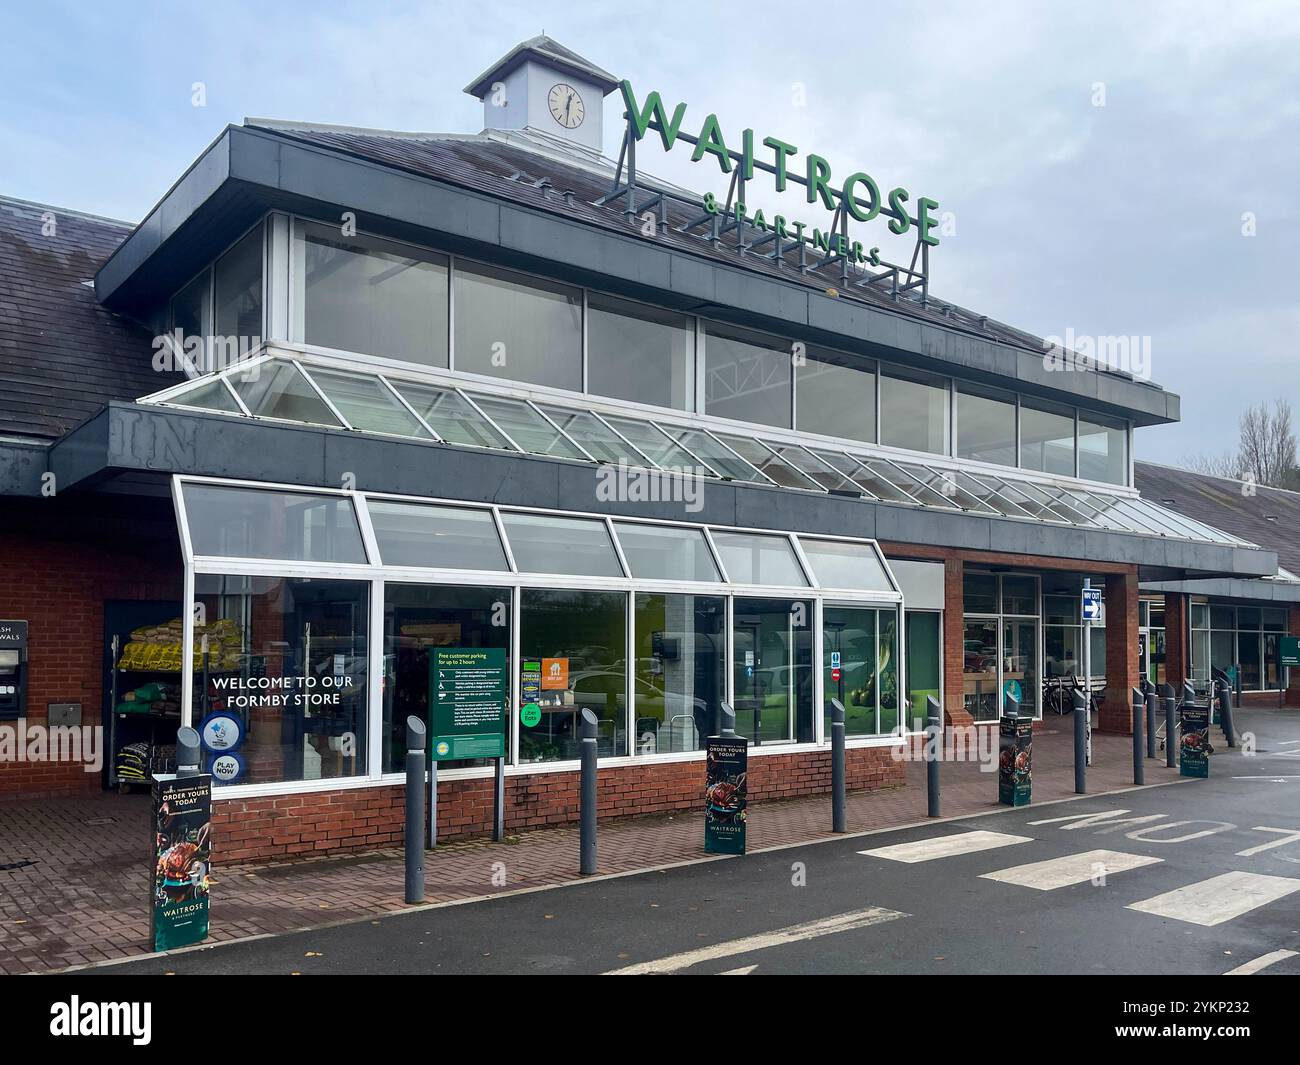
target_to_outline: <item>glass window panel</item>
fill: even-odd
[[[918,375],[905,375],[899,371],[882,371],[880,377],[881,443],[905,449],[941,454],[947,453],[948,385],[941,379]]]
[[[1079,476],[1087,479],[1120,485],[1128,483],[1128,464],[1126,448],[1127,432],[1124,427],[1096,420],[1080,418],[1078,426],[1079,440]]]
[[[309,375],[355,429],[429,439],[429,434],[393,394],[377,377],[329,370],[313,367]]]
[[[589,411],[577,411],[549,406],[542,406],[543,411],[567,434],[583,447],[597,460],[615,464],[621,462],[642,467],[647,467],[647,459]]]
[[[953,476],[958,486],[979,499],[987,506],[1004,515],[1015,517],[1025,517],[1032,516],[1027,510],[1014,504],[1011,500],[996,490],[1004,483],[998,478],[978,478],[960,471],[953,471]]]
[[[1215,629],[1230,629],[1235,628],[1235,611],[1233,607],[1212,606],[1210,611],[1211,627]]]
[[[705,413],[714,416],[787,428],[791,427],[792,385],[792,346],[790,342],[711,323],[705,323]]]
[[[1016,466],[1016,406],[1014,400],[1007,400],[980,393],[959,389],[957,395],[957,455],[962,458],[1010,466]]]
[[[756,440],[717,433],[718,438],[735,451],[778,485],[785,487],[815,490],[819,488],[817,484]]]
[[[1003,694],[1013,696],[1019,705],[1018,715],[1023,716],[1040,717],[1040,683],[1037,671],[1038,653],[1038,623],[1036,619],[1004,619],[1002,627],[1003,637],[1002,653],[1003,659]]]
[[[521,594],[520,637],[521,690],[526,704],[536,704],[539,710],[537,725],[524,725],[519,717],[519,759],[524,763],[576,760],[580,755],[582,709],[592,710],[598,720],[598,753],[603,756],[628,754],[626,676],[627,598],[623,592],[524,589]]]
[[[808,583],[787,538],[782,536],[711,530],[713,541],[718,550],[729,581],[738,584],[790,586],[804,586]]]
[[[587,342],[588,354],[588,389],[591,393],[662,407],[688,410],[694,387],[695,322],[691,317],[593,293],[588,296]]]
[[[797,428],[803,431],[873,443],[875,439],[876,419],[876,384],[874,368],[863,368],[860,360],[830,352],[820,353],[809,351],[804,363],[795,369]]]
[[[1049,623],[1044,625],[1044,672],[1047,677],[1081,675],[1083,671],[1081,635],[1082,631],[1079,626]]]
[[[448,270],[445,256],[368,236],[342,237],[339,228],[311,223],[296,224],[295,258],[296,306],[295,338],[309,344],[441,367],[448,365]]]
[[[1270,608],[1264,608],[1262,612],[1262,626],[1267,631],[1286,633],[1287,629],[1287,613],[1286,609]]]
[[[609,415],[605,419],[654,462],[662,468],[710,473],[701,469],[699,461],[653,424],[635,419]]]
[[[339,563],[363,563],[367,561],[350,497],[234,487],[225,485],[185,483],[183,487],[187,521],[193,551],[196,555]]]
[[[180,344],[182,352],[202,370],[225,368],[212,366],[207,356],[212,327],[211,322],[211,271],[206,269],[175,295],[171,302],[171,326],[174,341]]]
[[[638,593],[635,598],[634,752],[640,754],[700,750],[706,737],[717,733],[721,702],[725,699],[726,667],[725,598],[682,594]]]
[[[195,577],[195,599],[203,608],[210,651],[205,672],[195,671],[193,716],[196,723],[209,711],[218,707],[241,718],[245,737],[238,751],[245,765],[239,784],[319,780],[367,775],[367,685],[369,582],[310,578],[261,577],[200,574]]]
[[[873,608],[844,607],[825,605],[823,609],[823,686],[826,702],[824,710],[825,734],[829,737],[832,715],[831,699],[839,700],[845,711],[845,734],[849,736],[875,735],[879,733],[879,702],[877,660],[877,610]],[[833,655],[838,655],[838,667],[832,667]],[[838,668],[838,681],[834,676]]]
[[[1209,627],[1209,609],[1207,605],[1203,603],[1193,603],[1190,609],[1192,628],[1204,629]]]
[[[1064,476],[1075,476],[1074,414],[1022,400],[1020,418],[1020,464],[1022,468]]]
[[[394,385],[411,405],[442,439],[451,443],[514,450],[510,443],[462,396],[454,390],[402,381],[393,381]]]
[[[174,395],[164,402],[170,404],[175,404],[202,409],[241,413],[239,406],[220,379],[214,378],[203,381],[185,391]]]
[[[454,273],[455,308],[454,321],[456,370],[576,391],[582,390],[582,300],[580,290],[507,271],[457,260]]]
[[[213,354],[218,366],[228,366],[232,360],[229,355],[235,347],[244,354],[261,344],[263,324],[262,312],[263,296],[263,224],[259,224],[216,262],[214,279],[215,299],[215,337],[213,341]]]
[[[603,521],[595,519],[573,518],[513,512],[503,512],[502,519],[516,565],[520,572],[566,574],[590,576],[622,577],[623,573]]]
[[[1259,630],[1262,626],[1262,618],[1260,608],[1251,606],[1240,606],[1237,611],[1237,627],[1241,629]]]
[[[976,722],[998,720],[1000,713],[997,685],[998,665],[998,621],[994,619],[968,619],[964,621],[963,638],[963,706]]]
[[[841,455],[827,451],[817,451],[818,455],[852,478],[859,486],[864,488],[881,500],[893,502],[915,503],[919,501],[871,467],[864,464],[866,460],[848,455]],[[847,465],[841,464],[847,459]]]
[[[987,492],[977,495],[967,490],[962,484],[956,471],[935,467],[923,467],[912,464],[906,464],[907,471],[932,491],[944,497],[947,501],[964,509],[989,514],[1000,515],[1002,512],[986,500]]]
[[[866,544],[841,541],[819,540],[801,536],[800,544],[821,588],[830,588],[893,593],[893,588],[873,547]]]
[[[291,361],[275,359],[257,363],[231,373],[227,379],[253,415],[337,427],[341,424],[323,400]]]
[[[803,600],[737,598],[734,602],[733,651],[733,690],[738,732],[757,745],[767,743],[811,742],[814,738],[813,703],[812,602]]]
[[[780,458],[806,475],[827,491],[849,492],[855,495],[861,495],[859,486],[835,469],[817,458],[807,450],[801,447],[773,442],[770,446]]]
[[[1024,482],[999,479],[992,481],[1001,495],[1033,517],[1062,522],[1068,520],[1047,505],[1044,497],[1037,493]]]
[[[906,611],[905,621],[907,654],[906,659],[906,686],[910,707],[908,717],[914,721],[920,719],[920,728],[924,727],[927,714],[927,697],[933,697],[941,703],[941,652],[940,613],[932,611]]]
[[[509,669],[512,594],[509,588],[387,583],[384,594],[384,659],[386,672],[383,689],[383,772],[400,772],[404,769],[406,750],[406,717],[414,716],[428,724],[430,663],[434,648],[485,648],[506,650]],[[441,768],[456,768],[490,764],[486,759],[441,761]]]
[[[505,571],[509,568],[491,513],[485,510],[372,499],[367,502],[383,565]]]
[[[570,458],[586,458],[580,451],[571,443],[539,412],[522,401],[480,394],[474,394],[473,400],[507,435],[525,451],[540,455]]]
[[[632,576],[639,578],[715,582],[722,580],[701,530],[686,527],[649,525],[637,523],[615,522],[615,531]]]
[[[1237,635],[1237,664],[1239,671],[1237,680],[1243,690],[1253,691],[1261,689],[1261,637],[1259,631],[1239,631]]]
[[[963,600],[965,613],[998,613],[997,578],[994,574],[966,570],[963,575]]]
[[[1002,610],[1003,614],[1038,615],[1037,594],[1037,580],[1032,576],[1013,575],[1007,574],[1002,577]]]
[[[771,483],[755,467],[708,434],[700,430],[686,430],[669,427],[668,431],[672,432],[680,443],[725,478],[742,481],[766,484]]]

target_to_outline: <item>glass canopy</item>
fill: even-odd
[[[181,478],[180,491],[190,555],[206,561],[311,562],[322,564],[490,572],[603,579],[819,589],[897,599],[900,593],[874,541],[839,539],[708,526],[545,512],[510,507],[411,500],[367,493],[310,491]],[[368,527],[374,534],[369,544],[360,530]]]
[[[1074,485],[902,458],[861,448],[806,444],[776,437],[743,436],[706,426],[612,412],[586,403],[570,407],[555,400],[535,401],[447,383],[407,380],[396,374],[341,369],[277,355],[265,356],[173,387],[139,401],[243,417],[277,420],[587,462],[627,465],[792,490],[855,496],[866,500],[1141,535],[1246,546],[1250,543],[1137,497],[1081,484]]]

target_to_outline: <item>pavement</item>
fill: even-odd
[[[95,968],[104,973],[433,973],[670,971],[710,973],[1008,972],[1222,973],[1244,965],[1267,975],[1300,972],[1300,930],[1300,716],[1292,712],[1238,711],[1249,754],[1218,747],[1211,778],[1048,804],[1063,768],[1049,765],[1069,744],[1035,743],[1035,803],[1013,811],[990,800],[991,775],[966,779],[971,767],[945,766],[945,812],[957,819],[896,827],[868,822],[894,811],[914,822],[925,793],[913,787],[853,796],[850,837],[825,831],[825,800],[756,807],[748,857],[699,861],[699,817],[618,822],[601,825],[602,871],[615,875],[545,890],[568,879],[561,852],[577,853],[564,832],[536,833],[514,846],[470,843],[434,853],[428,864],[434,906],[401,907],[388,867],[380,890],[376,870],[396,859],[380,858],[342,869],[325,859],[319,877],[301,869],[283,874],[304,907],[360,867],[377,877],[370,914],[315,913],[314,927]],[[671,867],[632,876],[617,867],[621,834],[637,840],[643,862],[649,837]],[[548,853],[550,879],[519,877],[514,855],[530,845],[538,862]],[[278,874],[266,868],[227,873],[215,899],[240,894],[238,875],[273,882]],[[1125,737],[1099,737],[1098,760],[1110,766],[1131,749]],[[467,877],[454,898],[445,873],[461,867]],[[966,786],[979,788],[978,810],[961,809]],[[1180,780],[1148,761],[1148,782]],[[506,877],[487,897],[481,881],[494,871]],[[220,902],[213,901],[213,925],[223,930]],[[1100,765],[1089,781],[1093,792],[1101,787]]]

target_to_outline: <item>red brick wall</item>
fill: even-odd
[[[29,621],[27,724],[45,726],[49,702],[79,702],[84,727],[101,724],[104,606],[107,599],[181,599],[182,567],[173,524],[142,520],[138,509],[155,509],[136,500],[137,513],[121,515],[117,503],[5,499],[0,540],[0,618]],[[76,764],[0,761],[0,799],[77,793],[101,788],[101,777]]]
[[[1188,645],[1188,623],[1189,597],[1182,593],[1166,593],[1164,597],[1165,611],[1165,645],[1166,649],[1165,670],[1166,682],[1173,686],[1177,695],[1181,697],[1184,679],[1190,676],[1190,649]]]
[[[376,848],[401,844],[403,831],[404,786],[393,785],[292,795],[214,801],[213,842],[215,861],[244,862],[315,853]],[[598,781],[598,807],[600,818],[663,813],[698,807],[703,790],[704,763],[697,761],[617,767],[600,770]],[[579,814],[579,773],[572,771],[507,776],[505,822],[508,833],[576,822]],[[830,751],[750,756],[748,781],[750,802],[774,801],[830,792]],[[493,810],[492,779],[441,781],[438,800],[439,838],[449,840],[490,834]],[[889,748],[859,748],[846,751],[846,784],[849,790],[871,790],[904,784],[905,763],[891,758]]]
[[[1106,672],[1107,686],[1104,699],[1098,715],[1099,731],[1132,734],[1132,689],[1139,686],[1140,678],[1138,655],[1139,583],[1135,566],[1128,572],[1107,575],[1105,585],[1106,637]]]
[[[964,561],[959,559],[945,559],[943,634],[942,648],[944,681],[945,723],[956,725],[970,725],[974,720],[964,706],[964,663],[965,657],[964,634]]]

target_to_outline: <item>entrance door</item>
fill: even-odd
[[[759,599],[737,599],[734,604],[733,641],[733,691],[738,731],[754,743],[809,742],[813,739],[812,693],[813,685],[812,639],[812,603],[805,600]]]
[[[1000,653],[1002,672],[1000,691],[1017,696],[1020,705],[1019,716],[1037,717],[1039,713],[1040,684],[1037,672],[1038,625],[1037,619],[1004,619],[1002,627],[1002,643]]]

